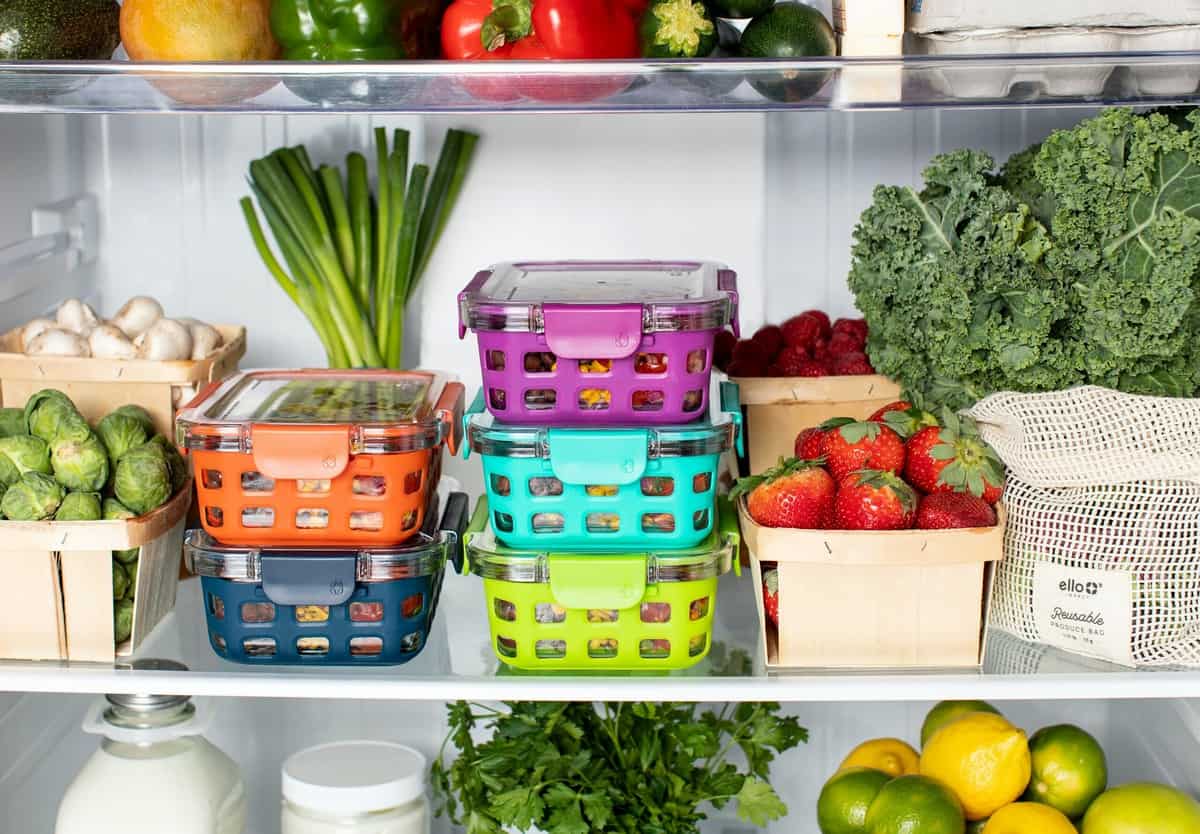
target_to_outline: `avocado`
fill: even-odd
[[[119,34],[120,8],[116,0],[4,0],[0,5],[0,61],[43,60],[109,60],[120,41]]]
[[[830,23],[818,9],[796,2],[781,2],[754,18],[743,31],[739,45],[740,56],[749,58],[796,59],[800,58],[834,56],[837,52],[836,38]],[[770,70],[750,75],[750,82],[759,93],[774,101],[797,102],[811,98],[822,88],[831,74],[830,69],[806,68],[798,70]]]

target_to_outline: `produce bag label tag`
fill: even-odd
[[[1133,666],[1131,642],[1132,610],[1132,575],[1123,571],[1106,571],[1038,561],[1034,570],[1033,593],[1034,616],[1039,638],[1044,643],[1073,652]]]

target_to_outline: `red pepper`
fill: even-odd
[[[444,56],[453,60],[474,60],[491,58],[524,60],[633,58],[639,56],[638,23],[645,0],[454,0],[443,15],[442,42]]]

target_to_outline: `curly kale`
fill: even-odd
[[[856,229],[849,283],[871,328],[868,349],[875,368],[899,380],[917,400],[959,407],[995,390],[1041,391],[1092,382],[1139,393],[1188,396],[1200,383],[1200,115],[1135,114],[1111,109],[1012,157],[998,176],[988,155],[962,150],[936,156],[926,170],[924,190],[880,186]]]

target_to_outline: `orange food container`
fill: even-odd
[[[176,417],[177,443],[192,459],[202,525],[211,536],[222,543],[261,546],[308,545],[355,546],[394,546],[407,540],[421,530],[428,499],[440,476],[442,444],[454,455],[461,439],[464,387],[435,372],[374,370],[290,370],[245,372],[201,391]]]

